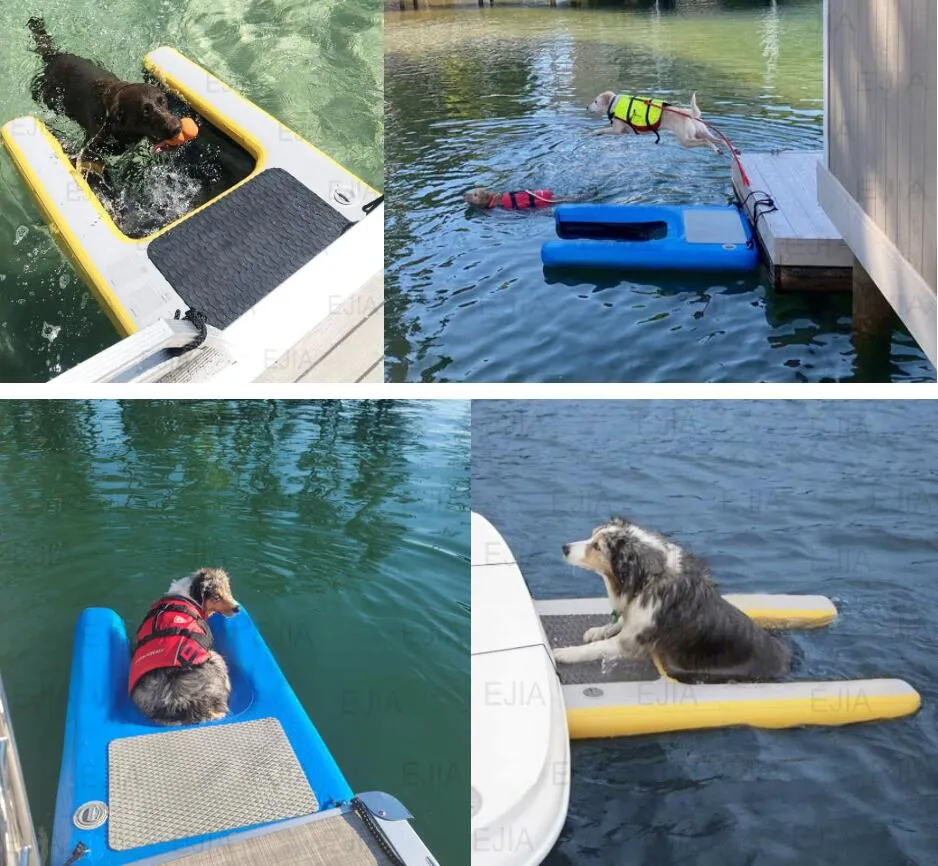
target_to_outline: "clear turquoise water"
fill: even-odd
[[[110,606],[133,625],[173,579],[207,563],[227,568],[237,597],[249,610],[288,679],[355,791],[378,789],[395,794],[413,811],[417,829],[443,865],[468,864],[466,814],[469,748],[468,404],[379,402],[0,402],[0,662],[35,822],[44,840],[50,832],[63,736],[73,629],[78,613],[87,606]]]
[[[381,7],[373,0],[149,0],[48,0],[34,9],[12,0],[0,0],[0,123],[30,112],[52,122],[51,113],[30,101],[29,82],[40,66],[24,23],[33,14],[42,14],[60,48],[93,58],[123,78],[140,81],[143,56],[160,45],[172,45],[289,126],[374,187],[383,186],[383,27]],[[6,152],[0,153],[0,381],[43,381],[116,341],[117,334],[59,250]],[[171,171],[158,171],[151,191],[154,209],[182,214],[193,190],[185,175]],[[55,120],[56,131],[74,135],[78,127]]]
[[[852,342],[849,296],[778,295],[761,275],[725,278],[697,274],[606,276],[544,274],[539,247],[556,234],[550,212],[466,212],[461,193],[480,184],[503,191],[547,187],[560,196],[585,196],[594,201],[634,203],[726,203],[731,195],[729,161],[702,149],[684,150],[667,134],[656,147],[652,137],[591,137],[587,132],[603,124],[585,110],[597,93],[607,89],[660,96],[681,106],[696,90],[701,111],[743,151],[822,149],[821,0],[775,3],[740,0],[730,3],[634,3],[575,9],[485,7],[386,13],[387,79],[386,370],[391,381],[708,381],[933,380],[935,373],[906,331],[894,331],[885,352],[857,352]]]
[[[901,676],[921,692],[923,708],[913,717],[875,724],[781,731],[732,729],[573,743],[571,805],[561,837],[545,866],[648,864],[708,866],[927,866],[936,862],[938,830],[933,814],[938,803],[938,647],[935,519],[938,514],[937,407],[928,402],[628,401],[474,403],[472,410],[472,505],[498,528],[513,551],[534,597],[602,596],[601,579],[562,562],[561,543],[582,538],[612,513],[626,514],[641,525],[665,531],[708,561],[723,592],[823,593],[835,601],[840,615],[832,627],[790,635],[803,657],[801,677],[817,679]]]

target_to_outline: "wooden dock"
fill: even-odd
[[[734,160],[732,171],[732,180],[735,191],[756,228],[757,236],[776,288],[792,290],[851,291],[853,254],[818,202],[817,189],[817,167],[824,154],[814,151],[775,151],[740,154],[740,160],[749,179],[749,184],[744,183]],[[775,209],[757,203],[771,198]]]

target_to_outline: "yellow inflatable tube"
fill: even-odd
[[[897,718],[917,712],[922,702],[919,693],[901,679],[874,679],[769,683],[685,684],[667,677],[659,666],[624,661],[604,668],[597,662],[592,670],[584,665],[557,666],[571,739],[623,736],[745,725],[762,728],[783,728],[806,725],[832,726]],[[836,607],[824,596],[754,594],[724,596],[765,628],[814,628],[828,625],[836,619]],[[568,636],[574,618],[577,628],[609,621],[609,601],[602,599],[559,599],[534,602],[547,635],[566,626]]]

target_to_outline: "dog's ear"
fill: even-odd
[[[633,597],[642,591],[648,584],[664,574],[666,567],[666,561],[663,553],[655,548],[635,542],[627,536],[614,536],[608,541],[607,556],[617,591],[628,598]]]
[[[199,606],[204,605],[206,599],[211,596],[212,580],[206,569],[203,568],[198,570],[195,574],[190,587],[190,594]]]

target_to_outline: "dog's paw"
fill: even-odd
[[[562,647],[553,649],[553,657],[556,664],[568,664],[576,662],[575,653],[576,647]]]
[[[587,629],[582,638],[584,643],[589,643],[604,639],[607,637],[606,626],[598,626]]]

